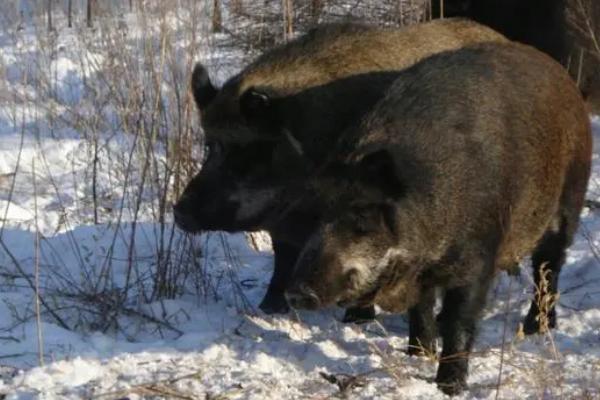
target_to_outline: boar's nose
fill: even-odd
[[[200,230],[196,223],[194,218],[184,211],[184,207],[182,206],[181,202],[179,202],[173,206],[174,219],[177,226],[181,229],[187,232],[197,232]]]
[[[287,290],[285,294],[288,301],[291,307],[298,309],[309,309],[313,310],[318,308],[321,302],[319,298],[315,292],[304,284],[294,286],[293,288]]]

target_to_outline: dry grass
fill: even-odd
[[[179,333],[166,319],[131,306],[132,302],[149,303],[176,298],[194,288],[207,299],[215,284],[205,272],[199,240],[178,233],[172,223],[171,205],[200,166],[202,138],[197,129],[197,114],[188,89],[189,76],[196,58],[208,47],[206,27],[200,24],[203,9],[202,2],[188,1],[141,2],[127,20],[122,17],[123,9],[98,6],[93,29],[87,28],[81,16],[75,19],[74,28],[66,28],[65,18],[57,10],[53,18],[54,30],[47,32],[43,16],[34,14],[14,25],[10,20],[3,21],[4,37],[17,50],[14,61],[0,69],[20,74],[19,80],[8,87],[5,93],[9,106],[3,109],[3,117],[13,122],[22,139],[60,140],[74,134],[82,139],[80,152],[73,154],[72,183],[56,175],[47,154],[40,150],[36,156],[33,185],[23,178],[32,169],[18,158],[15,171],[2,177],[2,186],[7,189],[8,204],[16,196],[54,197],[61,216],[54,232],[65,232],[70,238],[70,252],[76,256],[83,279],[64,268],[45,270],[45,266],[64,266],[63,255],[51,247],[51,242],[41,236],[39,260],[41,281],[40,298],[42,316],[70,329],[124,330],[120,316],[133,316],[160,329]],[[76,226],[94,224],[110,240],[103,252],[82,246],[72,231]],[[150,243],[154,247],[152,260],[138,255],[139,240],[149,227],[140,225],[153,221]],[[1,267],[5,273],[20,276],[35,286],[22,261],[13,257],[13,265]],[[7,208],[2,211],[2,233],[9,226],[37,230],[37,217],[30,221],[7,221]],[[58,78],[65,52],[72,68],[79,71],[78,81]],[[5,16],[14,15],[13,2],[0,5]],[[65,189],[78,194],[73,203],[65,203]],[[20,313],[19,324],[37,313],[32,310]],[[25,113],[38,115],[33,124],[25,121]],[[114,279],[125,267],[124,282]]]

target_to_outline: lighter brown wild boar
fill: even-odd
[[[435,55],[402,72],[381,101],[365,117],[360,126],[345,133],[326,171],[316,179],[314,197],[321,197],[324,206],[320,224],[300,254],[287,296],[292,306],[312,309],[334,304],[352,308],[375,302],[391,311],[409,310],[410,352],[436,352],[437,325],[433,313],[436,289],[444,293],[438,322],[443,345],[436,381],[443,391],[453,395],[465,389],[469,357],[476,329],[495,270],[510,268],[531,253],[536,287],[541,288],[524,322],[527,333],[538,332],[541,317],[552,328],[556,322],[554,306],[540,317],[539,303],[556,294],[559,273],[576,230],[590,173],[591,157],[590,123],[582,96],[563,67],[546,55],[526,45],[487,43]],[[547,274],[548,288],[541,284],[541,274]]]
[[[312,172],[306,165],[320,165],[343,129],[356,124],[384,93],[399,71],[436,52],[459,48],[474,42],[505,41],[502,36],[490,29],[469,21],[448,19],[397,29],[387,29],[355,24],[325,25],[263,55],[225,83],[221,89],[214,89],[204,67],[197,66],[192,79],[192,90],[199,109],[203,128],[212,151],[199,174],[190,182],[175,208],[175,218],[181,228],[188,231],[211,230],[239,231],[267,229],[273,238],[275,257],[275,270],[270,286],[260,308],[269,313],[286,312],[288,308],[283,293],[290,271],[307,236],[316,226],[319,211],[307,201],[301,202],[291,211],[283,189],[288,179],[309,176]],[[362,316],[348,315],[348,320],[374,315],[372,309]],[[281,215],[281,209],[286,209],[285,216]]]
[[[229,79],[219,91],[213,87],[204,68],[198,64],[192,80],[192,89],[198,104],[202,125],[208,141],[216,140],[222,143],[246,143],[257,140],[275,140],[286,137],[286,131],[296,139],[309,156],[315,156],[329,149],[338,133],[335,129],[356,121],[365,110],[365,103],[372,104],[381,94],[381,86],[387,87],[393,76],[380,82],[376,76],[366,79],[373,73],[393,73],[410,66],[429,55],[475,43],[506,40],[502,35],[491,29],[465,19],[446,19],[395,29],[356,24],[339,24],[327,25],[314,29],[297,39],[264,54],[235,76]]]

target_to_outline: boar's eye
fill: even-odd
[[[255,117],[260,114],[266,111],[269,107],[270,103],[270,99],[268,95],[253,88],[246,90],[242,95],[240,99],[240,107],[243,115],[250,118]]]
[[[359,272],[357,268],[351,268],[350,270],[346,272],[346,279],[347,285],[353,288],[357,288],[359,285],[359,276],[360,276]]]
[[[260,90],[254,88],[250,88],[243,93],[240,98],[240,112],[247,124],[256,129],[258,134],[263,137],[272,140],[280,137],[281,131],[281,113],[277,111],[279,102],[272,95]]]
[[[396,236],[397,230],[395,215],[395,210],[392,205],[384,204],[373,204],[372,206],[354,209],[352,212],[354,222],[353,225],[353,231],[358,235],[365,235],[380,231],[383,229],[387,230]]]
[[[203,152],[203,157],[202,163],[205,164],[211,159],[217,158],[221,156],[222,152],[222,145],[217,141],[212,140],[206,142]]]
[[[393,205],[387,204],[382,204],[379,208],[382,218],[384,226],[391,232],[394,236],[398,234],[398,227],[396,217],[396,210]]]
[[[405,191],[404,185],[401,178],[397,175],[393,156],[386,150],[381,150],[365,155],[358,165],[361,172],[360,176],[364,183],[372,187],[377,187],[387,196],[396,199],[402,196]]]
[[[377,217],[373,211],[369,209],[364,208],[355,209],[352,213],[354,216],[354,220],[353,229],[355,234],[360,235],[366,235],[373,232],[377,230],[379,226]]]

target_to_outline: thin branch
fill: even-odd
[[[8,256],[15,267],[21,275],[27,282],[30,288],[35,292],[36,288],[35,284],[29,276],[25,272],[16,258],[5,243],[4,240],[0,236],[0,246],[5,252]],[[44,299],[41,295],[39,298],[41,304],[63,329],[70,330],[70,328],[59,315],[55,313],[53,309],[48,305]]]

